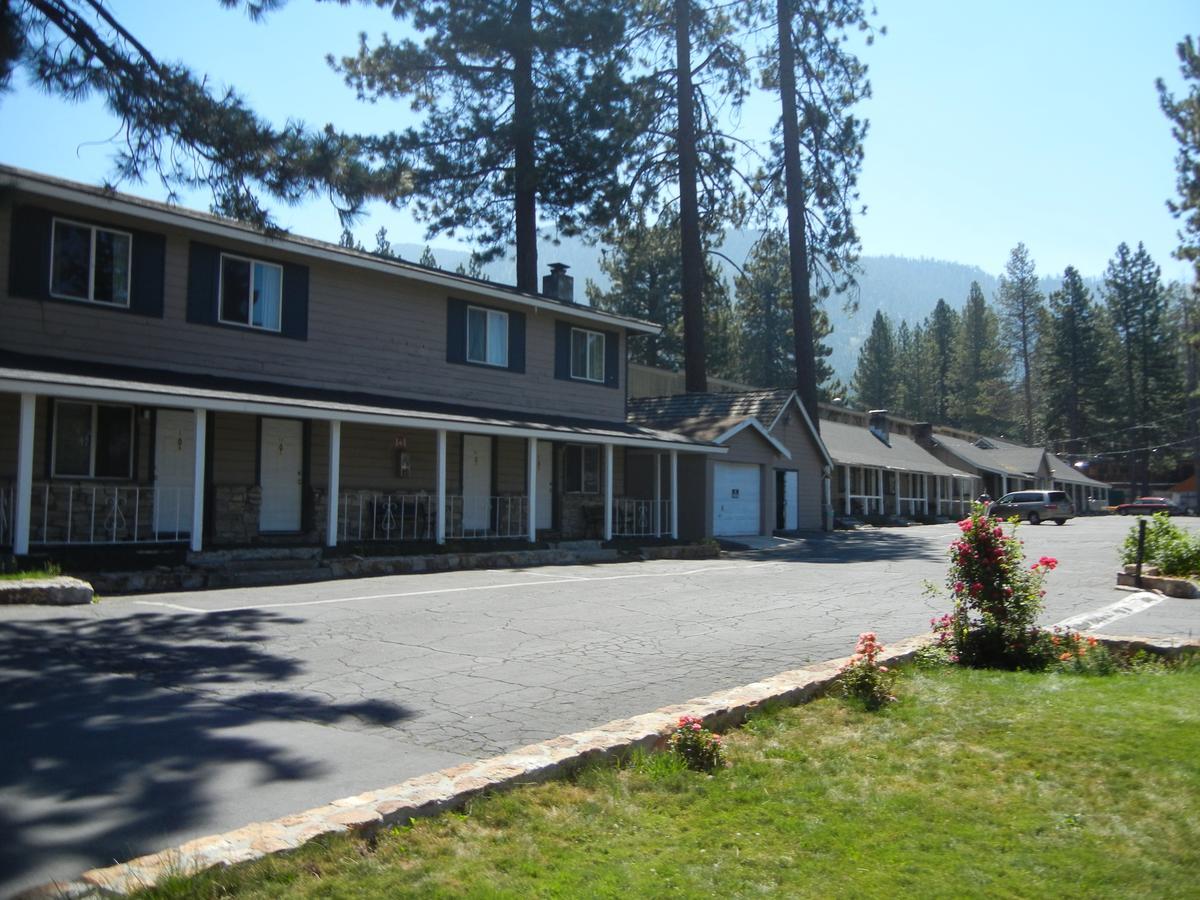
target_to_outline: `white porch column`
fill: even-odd
[[[1008,487],[1008,477],[1005,475],[1001,475],[1001,497],[1009,492]],[[1000,498],[994,498],[998,500]]]
[[[205,480],[205,458],[207,419],[206,410],[196,409],[194,413],[195,430],[194,450],[193,503],[190,542],[190,549],[194,552],[198,552],[202,549],[203,535]]]
[[[679,517],[678,500],[678,451],[672,450],[670,454],[670,491],[671,505],[670,530],[672,539],[679,539],[678,521]]]
[[[537,438],[531,437],[527,439],[527,473],[528,495],[527,523],[528,539],[531,543],[536,542],[537,506],[537,487],[538,445]]]
[[[849,464],[843,467],[843,478],[844,492],[843,499],[844,513],[848,518],[851,514],[851,473]]]
[[[876,487],[876,495],[878,502],[878,511],[880,515],[886,514],[885,492],[884,483],[884,471],[881,469],[875,469]]]
[[[338,540],[338,517],[340,493],[340,468],[341,420],[334,420],[329,423],[329,446],[326,539],[326,547],[336,547]]]
[[[832,489],[833,471],[827,467],[824,472],[822,480],[823,484],[823,498],[824,502],[822,512],[822,531],[828,531],[832,530],[832,518],[833,514],[832,493]]]
[[[436,541],[439,544],[444,544],[446,540],[446,467],[447,445],[447,433],[443,428],[436,431],[436,482],[437,504]]]
[[[653,453],[654,477],[654,496],[653,523],[656,537],[662,537],[662,518],[661,513],[662,491],[661,466],[661,454],[657,452]]]
[[[921,474],[922,490],[922,505],[924,514],[928,516],[929,506],[928,474]]]
[[[894,498],[894,505],[895,515],[899,516],[901,513],[901,484],[904,473],[898,471],[894,473],[894,483],[895,487]]]
[[[613,534],[613,465],[614,453],[612,444],[605,444],[605,484],[604,507],[604,522],[603,535],[605,541],[611,541]]]
[[[20,399],[17,457],[17,468],[13,510],[13,554],[19,556],[28,555],[31,521],[33,456],[36,398],[34,394],[22,393]]]
[[[943,476],[937,475],[935,477],[935,515],[940,516],[942,513],[942,482]]]

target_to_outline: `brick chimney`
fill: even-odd
[[[553,263],[549,264],[550,274],[543,276],[542,294],[564,302],[573,302],[573,277],[566,274],[568,265],[560,263]]]
[[[882,442],[886,445],[890,447],[890,439],[888,417],[888,410],[884,409],[877,409],[868,411],[869,430]]]

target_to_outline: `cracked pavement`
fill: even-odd
[[[0,784],[0,896],[25,886],[367,790],[849,653],[859,632],[874,629],[885,644],[922,632],[948,602],[923,594],[923,581],[942,581],[953,524],[814,536],[785,552],[728,554],[716,561],[673,561],[429,574],[104,600],[87,608],[22,607],[0,610],[0,757],[6,761]],[[1046,624],[1104,607],[1125,595],[1115,589],[1116,550],[1131,520],[1092,518],[1022,530],[1029,558],[1052,554],[1062,562],[1048,581]],[[1186,637],[1200,632],[1200,600],[1167,602],[1103,627],[1107,633]]]

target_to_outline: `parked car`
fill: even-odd
[[[1121,515],[1150,514],[1165,512],[1172,516],[1184,515],[1184,509],[1162,497],[1141,497],[1132,502],[1116,506],[1115,512]]]
[[[1049,519],[1060,526],[1075,515],[1074,507],[1065,491],[1049,490],[1028,490],[1008,493],[992,504],[988,512],[991,516],[1002,519],[1006,519],[1016,516],[1026,520],[1033,526]]]

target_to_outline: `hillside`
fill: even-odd
[[[962,309],[972,281],[978,281],[990,303],[994,299],[999,277],[974,266],[941,260],[883,256],[863,256],[857,289],[843,296],[832,298],[826,303],[834,330],[832,364],[839,378],[847,382],[854,369],[860,344],[867,337],[875,312],[881,309],[896,322],[903,320],[913,323],[923,320],[942,297],[955,309]],[[584,298],[583,286],[589,279],[605,287],[608,283],[600,268],[602,248],[576,240],[564,240],[560,245],[544,245],[539,249],[542,271],[551,262],[565,262],[575,279],[577,298]],[[731,260],[741,266],[752,248],[759,232],[741,230],[729,232],[720,248],[722,268],[731,282],[736,271]],[[514,275],[512,260],[500,260],[485,267],[485,276],[500,283],[512,283]],[[439,267],[450,270],[467,262],[468,254],[459,250],[433,249]],[[395,250],[408,260],[419,260],[424,248],[419,244],[396,245]],[[1045,294],[1060,287],[1060,278],[1042,278],[1041,289]],[[1084,279],[1094,292],[1099,285],[1095,279]]]

